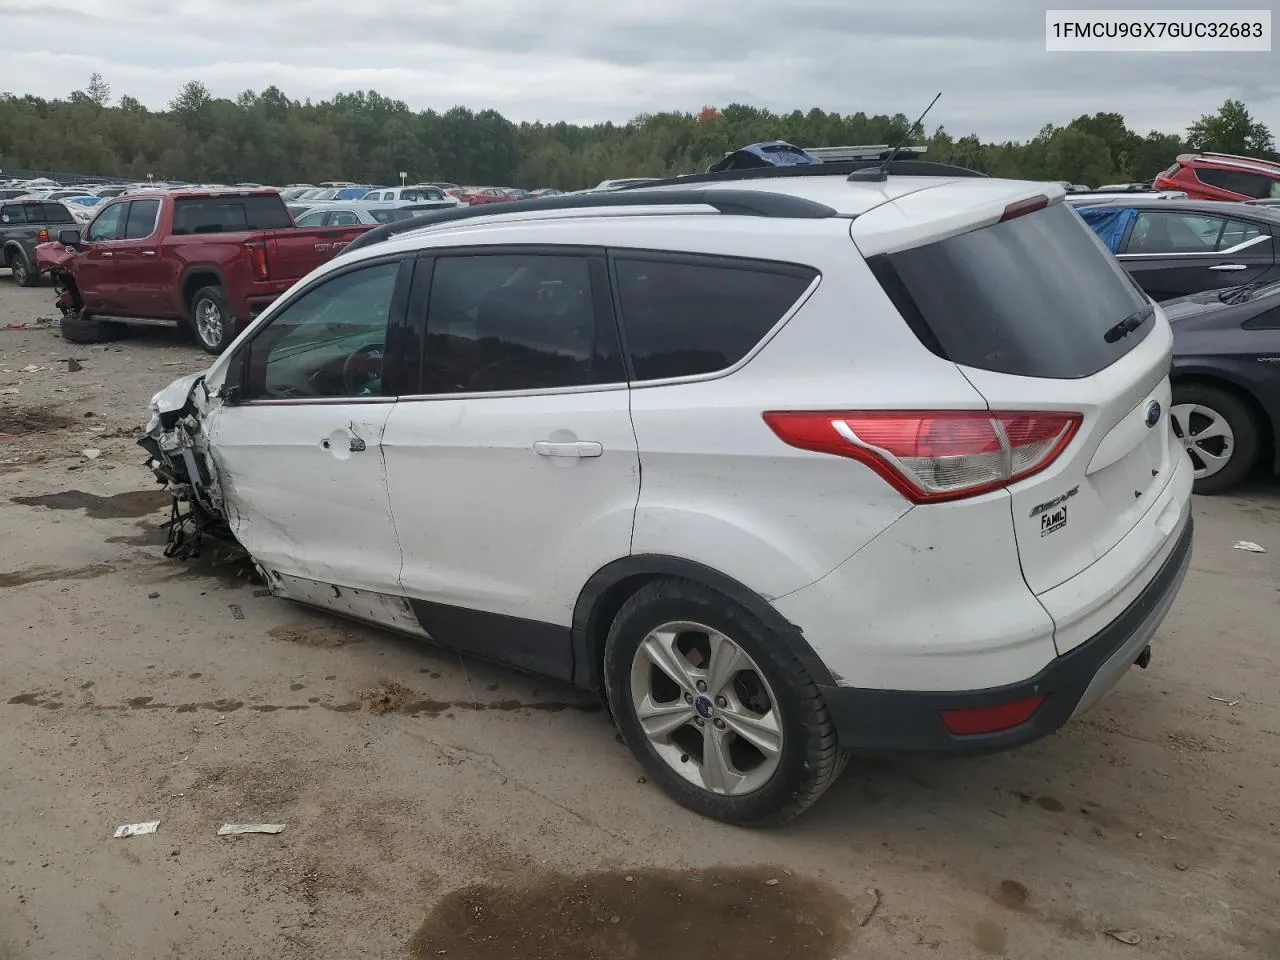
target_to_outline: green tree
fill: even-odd
[[[109,105],[111,97],[111,88],[99,72],[93,72],[85,91],[89,99],[103,109]]]
[[[1265,125],[1254,120],[1244,104],[1240,100],[1227,99],[1216,114],[1204,115],[1188,128],[1187,143],[1193,150],[1211,151],[1253,156],[1270,155],[1274,153],[1275,145],[1271,132]]]

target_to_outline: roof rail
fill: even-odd
[[[884,160],[893,150],[892,145],[862,145],[811,147],[802,148],[808,153],[826,162],[837,162],[857,160]],[[898,152],[898,156],[906,159],[923,155],[928,149],[927,145],[904,145]]]
[[[846,176],[854,171],[880,167],[882,160],[868,159],[782,167],[765,167],[687,175],[636,186],[620,188],[618,192],[629,192],[657,186],[678,185],[796,177]],[[956,165],[929,161],[905,159],[888,162],[887,173],[904,176],[987,177],[984,173]]]
[[[656,206],[711,206],[721,214],[791,219],[820,219],[836,216],[834,208],[807,199],[783,194],[741,190],[674,189],[651,191],[640,189],[656,184],[643,184],[636,187],[593,193],[556,196],[445,210],[383,225],[362,234],[344,248],[346,252],[374,244],[401,233],[446,223],[511,214],[581,209]],[[664,181],[679,185],[685,181]]]

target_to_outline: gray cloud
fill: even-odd
[[[257,4],[244,0],[0,0],[0,33],[7,54],[0,61],[0,90],[63,97],[97,69],[121,93],[161,108],[187,79],[201,79],[219,97],[275,84],[295,99],[323,99],[345,91],[370,88],[419,108],[496,108],[514,120],[626,121],[637,113],[746,102],[780,111],[821,109],[914,115],[940,89],[945,95],[928,119],[958,135],[974,131],[985,139],[1029,139],[1044,122],[1063,123],[1080,114],[1106,110],[1124,114],[1131,128],[1177,132],[1230,96],[1244,99],[1254,114],[1280,135],[1280,76],[1274,54],[1046,54],[1043,9],[1020,0],[798,0],[781,4],[773,0],[648,0],[619,7],[604,0],[439,0],[417,7],[377,0],[285,0]],[[1164,0],[1166,6],[1203,7],[1203,3]],[[1127,7],[1093,0],[1090,6]]]

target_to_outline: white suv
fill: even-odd
[[[274,594],[603,692],[622,735],[647,773],[686,807],[743,825],[782,821],[811,805],[839,773],[846,753],[976,753],[1013,747],[1054,731],[1149,657],[1149,641],[1173,600],[1189,562],[1191,468],[1169,431],[1171,331],[1165,320],[1052,186],[979,178],[848,179],[813,169],[698,176],[660,186],[449,212],[375,229],[272,305],[198,381],[184,378],[156,396],[146,448],[186,509],[187,546],[203,532],[235,537],[254,558]]]

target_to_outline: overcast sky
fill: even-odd
[[[626,121],[638,113],[743,102],[783,112],[817,106],[830,111],[916,115],[940,89],[944,95],[926,122],[960,135],[975,131],[983,140],[1028,139],[1047,121],[1061,124],[1082,113],[1120,111],[1133,129],[1178,132],[1229,97],[1240,99],[1280,137],[1280,53],[1124,54],[1045,53],[1043,5],[1020,0],[697,0],[428,0],[421,4],[360,0],[0,0],[0,91],[64,97],[98,70],[117,96],[128,93],[153,108],[163,108],[187,79],[200,79],[218,97],[275,84],[292,98],[313,100],[365,88],[405,101],[414,109],[495,108],[512,120]],[[1092,8],[1121,9],[1128,4],[1093,0]],[[1163,7],[1215,6],[1164,0]]]

